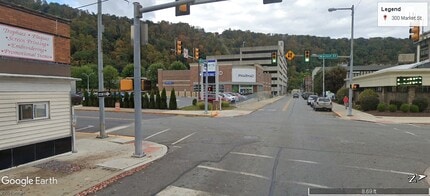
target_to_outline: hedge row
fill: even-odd
[[[177,109],[177,104],[174,89],[172,89],[170,98],[168,106],[167,99],[166,90],[163,88],[162,92],[151,90],[149,94],[145,93],[142,94],[142,109],[169,109],[173,110]],[[134,108],[134,93],[122,92],[114,92],[109,96],[105,98],[105,107],[115,107],[115,103],[119,102],[121,108]],[[92,91],[89,93],[85,91],[84,94],[84,101],[82,102],[83,106],[90,106],[99,107],[99,101],[97,95]]]

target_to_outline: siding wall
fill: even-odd
[[[66,80],[50,79],[22,78],[0,77],[0,106],[0,150],[41,142],[66,137],[71,135],[70,107],[70,81]],[[49,102],[49,119],[32,120],[23,122],[18,122],[18,103],[26,103],[39,102]]]

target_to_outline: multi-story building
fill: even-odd
[[[284,42],[279,40],[278,45],[266,46],[246,47],[240,48],[240,54],[227,55],[207,56],[207,59],[216,59],[219,64],[230,64],[234,66],[245,65],[252,65],[257,64],[263,66],[263,73],[269,73],[271,77],[271,89],[272,95],[282,95],[287,93],[288,78],[287,75],[287,61],[284,55]]]

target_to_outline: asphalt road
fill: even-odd
[[[174,116],[143,121],[144,137],[148,140],[169,146],[168,154],[142,171],[122,179],[99,192],[95,195],[187,195],[194,194],[227,195],[307,195],[309,188],[430,188],[426,179],[413,183],[409,183],[411,174],[423,174],[430,166],[430,127],[422,125],[379,124],[355,121],[347,121],[339,119],[331,112],[314,112],[303,99],[294,99],[286,97],[247,116],[228,118],[214,118]],[[133,135],[133,127],[113,132],[116,134]]]
[[[99,112],[97,111],[75,111],[76,119],[77,120],[76,131],[81,132],[96,132],[100,131]],[[133,125],[134,127],[134,113],[130,113],[122,112],[121,113],[115,112],[105,112],[105,124],[107,132],[116,130],[118,128],[125,128],[129,127]],[[155,119],[160,118],[164,118],[169,117],[165,115],[147,114],[142,115],[143,120]]]

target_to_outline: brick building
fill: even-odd
[[[234,65],[227,63],[218,63],[220,76],[219,74],[220,92],[238,92],[247,94],[248,93],[264,93],[271,94],[271,76],[269,73],[265,73],[262,66],[257,64],[253,65]],[[165,88],[169,91],[174,88],[179,93],[177,94],[188,96],[190,95],[197,96],[196,94],[204,83],[204,81],[200,73],[202,69],[197,63],[190,64],[190,70],[158,70],[158,85],[159,89]],[[209,86],[215,91],[215,76],[209,76],[208,81]]]
[[[18,165],[71,151],[72,145],[71,120],[71,92],[74,79],[70,77],[70,32],[69,21],[8,3],[0,2],[0,115],[0,169],[10,168]]]

